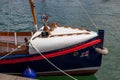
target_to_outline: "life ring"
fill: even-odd
[[[95,48],[95,51],[103,55],[107,55],[108,53],[108,49],[104,47],[103,49],[99,48]]]

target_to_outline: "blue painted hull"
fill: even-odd
[[[77,75],[80,75],[84,72],[75,73],[76,71],[73,69],[81,69],[81,70],[85,68],[99,67],[101,65],[101,61],[102,55],[97,53],[93,47],[88,47],[88,48],[80,50],[76,52],[71,53],[66,55],[58,56],[59,57],[50,58],[49,60],[53,63],[58,67],[63,70],[68,70],[68,74],[70,70],[70,73],[74,75],[75,75],[79,74]],[[3,73],[9,73],[14,74],[19,73],[23,73],[24,70],[29,66],[39,73],[40,74],[47,75],[42,73],[43,72],[51,72],[51,73],[52,74],[48,74],[48,75],[52,75],[53,74],[54,76],[54,72],[52,72],[50,71],[59,71],[55,68],[44,59],[43,60],[39,60],[26,62],[13,64],[8,64],[0,65],[0,72]],[[98,70],[90,69],[92,70],[90,71],[87,70],[88,72],[84,74],[91,74],[91,71],[93,71],[93,73],[92,74],[96,72]],[[58,72],[56,72],[59,74],[62,74]],[[84,54],[85,53],[87,54]]]

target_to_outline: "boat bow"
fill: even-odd
[[[87,29],[83,29],[77,28],[67,27],[67,28],[63,26],[64,27],[57,27],[52,31],[50,31],[50,33],[48,37],[43,37],[42,35],[42,31],[43,27],[39,30],[41,31],[37,31],[33,36],[30,41],[30,42],[36,46],[39,50],[41,52],[53,51],[54,50],[63,49],[67,47],[71,47],[71,46],[80,44],[86,41],[96,37],[98,36],[96,32],[85,30]],[[31,51],[32,48],[30,48],[29,52],[31,53],[29,54],[34,54],[38,52],[35,51],[34,53],[32,49]]]

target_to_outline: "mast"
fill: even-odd
[[[37,21],[35,11],[34,6],[35,8],[34,4],[34,0],[29,0],[31,9],[33,19],[34,23],[35,30],[37,31],[38,29],[37,25]]]

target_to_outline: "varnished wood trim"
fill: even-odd
[[[29,53],[26,47],[25,49],[16,51],[11,54],[29,54]],[[1,51],[0,56],[3,56],[11,52],[2,52]]]
[[[79,70],[75,71],[64,71],[67,73],[71,75],[88,75],[93,74],[97,72],[97,70]],[[38,72],[37,74],[43,76],[51,76],[56,75],[54,76],[60,75],[58,76],[63,75],[65,75],[63,73],[59,71],[60,72],[53,72],[49,73],[45,72],[43,73]]]
[[[76,33],[64,34],[52,35],[50,35],[50,37],[61,36],[67,36],[76,35],[89,34],[91,34],[89,32],[86,32],[82,33]]]
[[[29,0],[31,10],[34,23],[34,26],[37,31],[37,24],[36,13],[34,7],[35,7],[34,2],[33,0]]]
[[[83,70],[69,71],[64,71],[70,75],[74,76],[75,74],[75,76],[79,75],[77,76],[82,75],[92,75],[96,73],[98,69],[95,69],[91,70]],[[37,75],[40,76],[58,76],[65,75],[61,72],[59,71],[55,72],[37,72]],[[20,73],[8,73],[6,74],[17,75],[23,75]]]
[[[0,32],[0,36],[14,36],[14,32]]]
[[[16,48],[20,45],[14,45],[16,44],[12,43],[0,42],[0,46],[5,47]],[[24,48],[27,46],[25,45],[23,46],[21,47]]]
[[[31,33],[32,32],[16,32],[17,36],[32,36]]]
[[[12,43],[0,42],[0,46],[5,47],[16,48],[18,46]]]
[[[16,37],[17,36],[32,36],[31,33],[32,32],[16,32]],[[14,36],[14,34],[15,32],[0,32],[0,36]]]

